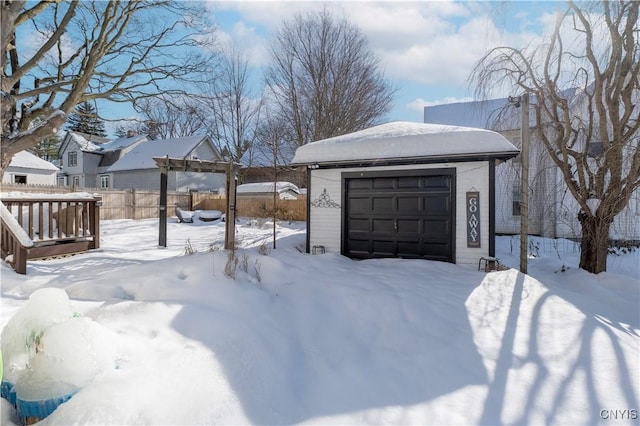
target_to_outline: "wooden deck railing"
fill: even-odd
[[[1,245],[1,255],[4,260],[11,264],[18,273],[26,274],[26,260],[30,259],[43,258],[81,252],[100,247],[100,210],[101,198],[88,194],[40,194],[36,197],[27,195],[8,195],[2,197]]]

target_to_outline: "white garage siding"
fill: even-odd
[[[455,201],[455,262],[461,264],[477,264],[480,257],[489,255],[489,164],[486,160],[474,162],[447,163],[357,168],[316,169],[311,171],[310,191],[308,195],[310,204],[309,241],[310,251],[315,246],[323,246],[327,252],[340,253],[342,240],[343,191],[342,184],[342,173],[365,171],[363,172],[407,170],[455,168],[455,186],[456,190]],[[468,248],[466,237],[467,228],[466,219],[466,195],[467,191],[476,191],[480,192],[481,248]],[[340,208],[332,207],[332,203],[338,204]]]

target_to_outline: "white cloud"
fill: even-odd
[[[233,25],[231,31],[226,32],[218,27],[216,34],[221,51],[226,52],[234,50],[242,53],[248,61],[250,66],[260,67],[268,64],[270,59],[268,49],[267,40],[259,35],[254,27],[249,26],[244,22],[238,22]]]
[[[215,10],[237,13],[242,21],[225,34],[244,50],[255,65],[263,65],[269,62],[269,38],[280,26],[285,19],[291,19],[296,13],[316,11],[326,8],[338,17],[345,17],[359,28],[368,39],[370,47],[380,60],[386,77],[401,85],[407,82],[419,83],[424,86],[438,86],[459,94],[468,88],[467,80],[475,64],[490,48],[502,45],[520,47],[539,44],[541,29],[547,31],[553,20],[553,13],[536,14],[526,7],[522,7],[522,18],[516,18],[521,7],[514,3],[504,6],[491,2],[463,2],[441,1],[399,2],[360,1],[326,2],[235,1],[231,2],[215,2],[211,7]]]

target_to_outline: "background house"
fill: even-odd
[[[154,162],[153,157],[166,157],[192,160],[215,161],[222,161],[220,154],[208,136],[193,136],[172,139],[150,140],[138,144],[105,170],[104,174],[110,177],[113,188],[130,188],[152,190],[160,190],[160,170]],[[225,188],[226,179],[224,173],[209,173],[170,171],[168,175],[168,191],[186,191],[193,190],[218,192],[221,188]]]
[[[219,161],[221,157],[209,138],[205,136],[198,136],[158,140],[151,140],[145,135],[131,135],[110,141],[106,139],[69,131],[61,144],[59,151],[62,168],[58,176],[58,185],[74,185],[80,187],[93,187],[123,189],[160,190],[160,172],[152,158],[168,156],[174,158]],[[217,174],[173,171],[168,174],[168,190],[173,191],[204,190],[217,191],[225,186],[225,174]]]
[[[77,132],[69,131],[61,143],[58,151],[60,160],[61,170],[58,176],[58,185],[73,185],[77,187],[100,187],[107,188],[112,187],[109,176],[105,172],[108,167],[131,150],[136,145],[150,139],[145,135],[131,135],[113,140]]]
[[[27,151],[22,151],[14,155],[9,166],[5,171],[2,182],[5,183],[33,184],[38,185],[56,185],[56,176],[59,169],[51,163],[38,157]]]
[[[399,122],[385,124],[349,134],[311,143],[297,149],[292,165],[306,165],[309,177],[308,195],[307,251],[318,248],[356,258],[391,257],[420,258],[458,263],[477,263],[482,256],[494,255],[494,227],[495,213],[494,174],[496,161],[510,158],[518,154],[518,149],[497,133],[481,129]]]
[[[530,234],[554,238],[578,238],[581,234],[581,228],[577,218],[579,206],[568,189],[560,171],[551,159],[535,131],[530,131],[529,202],[528,228]],[[507,98],[439,105],[424,108],[424,123],[466,126],[475,126],[499,132],[515,145],[520,147],[521,110],[512,106]],[[496,232],[502,234],[518,234],[520,230],[520,157],[518,156],[496,166]],[[611,227],[611,239],[640,240],[640,190],[636,190],[629,205],[615,219]],[[530,129],[535,127],[535,120],[532,113],[530,119]]]

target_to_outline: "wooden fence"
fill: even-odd
[[[123,190],[117,189],[93,188],[73,188],[61,186],[49,186],[14,184],[2,184],[2,192],[8,192],[12,191],[30,193],[59,194],[75,192],[86,192],[98,195],[102,198],[102,205],[100,209],[100,220],[158,218],[160,191],[153,191],[130,189]],[[173,215],[173,206],[177,206],[185,210],[226,210],[226,198],[217,194],[202,192],[168,192],[167,203],[169,210],[169,216]],[[236,205],[237,216],[249,217],[273,217],[273,200],[238,197]],[[306,197],[296,200],[277,200],[277,218],[285,220],[306,220]]]
[[[236,198],[236,216],[268,218],[273,216],[273,199],[264,197],[262,198],[252,198],[240,196]],[[287,220],[306,221],[306,212],[307,206],[306,197],[302,196],[295,200],[276,200],[276,217],[280,219]],[[226,200],[225,196],[203,193],[192,193],[192,203],[193,209],[208,210],[219,210],[224,212],[226,207]]]

